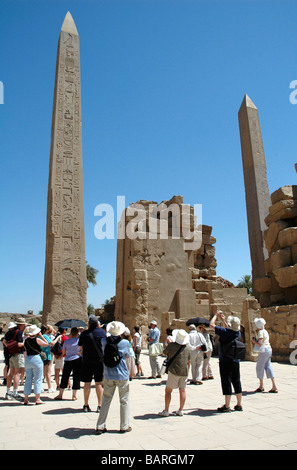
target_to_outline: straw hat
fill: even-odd
[[[22,317],[18,317],[16,320],[17,325],[27,325],[27,324],[24,318]]]
[[[38,334],[41,330],[35,325],[29,325],[31,326],[27,326],[24,332],[24,335],[27,336],[34,336]]]
[[[107,324],[106,331],[111,334],[110,335],[114,336],[118,336],[124,333],[126,327],[125,326],[122,322],[116,321],[114,321]]]
[[[189,341],[189,335],[185,330],[181,329],[177,330],[173,330],[172,334],[173,338],[173,341],[181,345],[184,345],[188,343]]]

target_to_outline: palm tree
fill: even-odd
[[[241,288],[245,288],[247,289],[249,294],[253,293],[252,292],[252,280],[251,275],[243,275],[239,281],[237,287]]]
[[[87,312],[88,316],[96,314],[95,313],[95,309],[93,305],[92,304],[88,304],[87,308]]]
[[[97,270],[89,265],[86,260],[86,274],[87,282],[90,284],[97,285],[96,278],[97,273],[98,275],[98,270]]]

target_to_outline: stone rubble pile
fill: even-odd
[[[261,293],[260,302],[263,307],[272,305],[295,304],[297,301],[297,186],[289,185],[280,188],[270,195],[272,204],[269,208],[269,213],[265,220],[268,229],[264,232],[264,239],[266,248],[268,253],[268,257],[265,261],[265,268],[266,276],[262,278],[256,279],[256,288]]]

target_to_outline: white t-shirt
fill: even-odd
[[[141,349],[141,336],[138,332],[134,334],[134,338],[136,339],[135,344],[136,342],[136,347],[140,347]]]
[[[268,332],[264,329],[263,330],[259,330],[257,334],[257,339],[263,339],[263,343],[262,343],[265,347],[266,348],[270,347],[269,336]]]

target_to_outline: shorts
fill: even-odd
[[[16,369],[25,367],[25,361],[24,354],[20,353],[21,354],[16,354],[10,357],[9,362],[9,366],[11,369],[14,368]]]
[[[175,389],[178,388],[182,389],[186,388],[187,380],[187,376],[177,376],[168,371],[168,378],[166,383],[166,387],[171,389]]]
[[[52,361],[47,359],[43,361],[44,365],[49,365],[51,362]]]
[[[94,382],[102,382],[103,378],[103,362],[94,362],[96,363],[88,362],[82,362],[81,373],[81,381],[86,383],[90,383],[94,377]]]
[[[63,369],[64,363],[64,358],[63,356],[60,358],[56,358],[55,356],[55,369]]]

